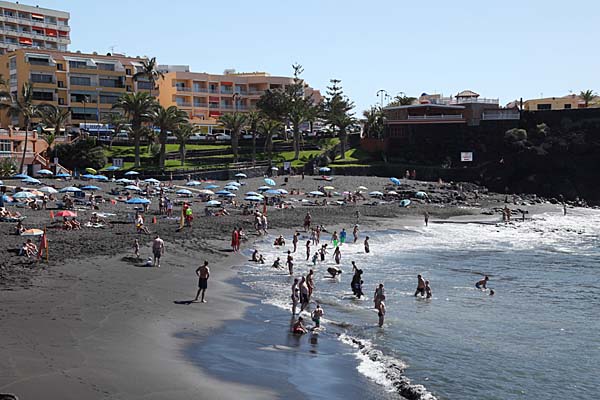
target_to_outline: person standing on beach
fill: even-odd
[[[370,252],[369,240],[369,236],[366,236],[365,240],[364,241],[364,249],[367,254]]]
[[[565,217],[567,214],[567,207],[566,203],[563,203],[563,211]]]
[[[197,268],[195,272],[199,279],[198,285],[198,289],[196,297],[194,301],[198,301],[198,297],[202,294],[201,301],[203,303],[205,303],[205,294],[207,287],[207,283],[210,276],[210,271],[208,265],[208,261],[204,261],[204,264]]]
[[[310,252],[311,242],[309,239],[306,244],[306,261],[308,261],[310,257]]]
[[[428,226],[429,218],[429,214],[426,210],[424,213],[424,222],[426,227]]]
[[[237,245],[239,238],[239,233],[237,229],[238,228],[234,228],[232,232],[231,241],[231,243],[232,251],[235,252],[237,251]]]
[[[309,303],[309,291],[308,286],[306,283],[306,278],[302,277],[300,281],[299,287],[300,291],[300,299],[301,307],[300,312],[304,311],[304,309],[308,307]]]
[[[334,231],[331,237],[331,241],[333,244],[334,248],[339,246],[339,238],[337,232],[338,231]]]
[[[293,266],[294,266],[293,262],[293,258],[289,249],[287,252],[287,259],[286,263],[288,267],[290,277],[292,274],[293,276]]]
[[[354,237],[353,243],[356,243],[358,240],[359,225],[357,224],[355,224],[353,230],[353,239]]]
[[[418,285],[414,295],[416,297],[419,293],[422,297],[425,296],[425,282],[421,275],[419,273],[417,277],[418,279]]]
[[[297,249],[298,240],[299,236],[299,233],[297,232],[295,232],[292,240],[293,246],[293,253],[295,253]]]
[[[323,317],[324,313],[323,309],[321,307],[318,303],[315,309],[312,313],[311,317],[314,323],[315,323],[315,327],[313,328],[320,328],[320,319]]]
[[[310,269],[309,272],[306,277],[306,283],[308,288],[308,292],[309,300],[312,296],[312,295],[314,288],[314,273],[313,269]]]
[[[307,231],[310,229],[312,217],[311,218],[310,212],[307,212],[307,213],[304,219],[304,224],[303,226],[305,231]]]
[[[154,259],[153,260],[153,266],[159,267],[160,269],[160,259],[164,252],[165,251],[164,242],[159,236],[160,235],[156,235],[155,239],[154,239],[152,247]]]
[[[341,232],[340,233],[340,245],[345,243],[347,235],[345,228],[342,228]]]
[[[379,306],[381,302],[385,300],[385,292],[383,283],[380,283],[378,287],[375,290],[373,298],[374,304],[374,308],[379,310]]]
[[[139,261],[140,258],[140,247],[138,239],[135,239],[134,242],[134,254]]]
[[[378,311],[378,325],[380,328],[383,327],[386,310],[385,302],[383,301],[382,300],[379,304]]]
[[[335,247],[334,253],[333,254],[335,262],[335,263],[339,265],[341,261],[341,252],[340,247]]]
[[[292,314],[296,316],[296,309],[299,302],[299,291],[298,282],[299,282],[298,278],[295,278],[291,288],[292,294],[291,293],[292,307]]]
[[[261,219],[261,227],[264,235],[268,235],[268,231],[267,230],[268,226],[268,222],[266,214],[262,214]]]

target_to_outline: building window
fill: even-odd
[[[132,91],[132,87],[130,85],[126,85],[126,90],[127,92],[131,92]]]
[[[51,75],[40,74],[32,73],[31,76],[31,81],[35,83],[53,83],[55,78]]]
[[[35,100],[52,101],[53,99],[53,93],[51,92],[45,92],[33,91],[32,96],[33,99]]]
[[[572,107],[572,105],[570,104],[564,104],[564,109],[571,109]]]
[[[122,87],[118,79],[100,78],[99,81],[99,85],[103,87],[108,87],[117,88]]]
[[[60,88],[64,88],[65,86],[65,85],[64,81],[58,81],[58,87]]]
[[[104,63],[97,63],[97,68],[100,70],[115,71],[115,66],[114,64]]]
[[[69,67],[72,68],[77,68],[86,69],[87,67],[87,62],[83,61],[74,61],[70,60],[69,63]]]
[[[149,90],[153,89],[152,84],[151,82],[142,81],[138,81],[138,89],[147,90]]]
[[[9,67],[12,71],[13,70],[17,68],[17,64],[16,57],[11,57],[9,61]]]
[[[129,68],[127,68],[126,71],[126,75],[130,76],[131,74],[132,76],[132,70]]]
[[[57,70],[63,70],[63,64],[58,63],[56,66],[57,68]]]
[[[11,153],[12,149],[12,146],[10,140],[0,140],[0,153],[4,154]]]
[[[58,104],[61,105],[65,105],[65,99],[63,98],[59,98],[58,100]]]
[[[83,77],[71,76],[70,79],[70,84],[73,85],[87,86],[91,86],[91,78],[89,77]]]
[[[551,104],[538,104],[537,106],[537,110],[551,110]]]

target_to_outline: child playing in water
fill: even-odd
[[[324,314],[324,312],[319,303],[316,307],[315,309],[312,313],[312,319],[315,324],[315,327],[313,328],[320,328],[320,320],[321,318]]]

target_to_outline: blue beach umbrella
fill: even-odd
[[[52,171],[46,169],[42,169],[38,171],[37,170],[36,174],[41,175],[53,175]]]
[[[421,191],[417,192],[416,191],[415,197],[420,198],[426,198],[427,196],[428,195],[424,192]]]
[[[15,193],[12,197],[15,199],[24,199],[35,198],[36,196],[36,195],[30,192],[23,191]]]
[[[319,170],[319,172],[323,173],[327,173],[331,171],[332,170],[328,167],[321,167]]]
[[[110,171],[110,172],[119,170],[121,168],[116,166],[111,166],[107,168],[106,167],[106,171]]]
[[[96,191],[101,190],[100,187],[92,185],[88,185],[81,187],[81,190],[88,191]]]
[[[264,191],[269,190],[272,188],[268,186],[262,186],[258,188],[258,191],[262,191],[260,192]]]
[[[154,178],[148,178],[144,180],[144,182],[149,183],[156,184],[160,184],[160,181]]]
[[[245,201],[258,202],[264,201],[262,197],[254,196],[248,196],[244,198]]]
[[[237,186],[237,187],[241,186],[241,183],[233,181],[232,181],[228,183],[227,182],[227,186]]]
[[[198,181],[190,181],[186,183],[186,186],[200,186],[202,183]]]
[[[184,189],[180,189],[176,191],[176,194],[183,195],[192,195],[192,192],[190,190]]]
[[[234,175],[236,176],[234,177],[243,178],[247,178],[247,175],[243,173],[238,173]]]
[[[398,186],[401,185],[401,182],[398,178],[392,177],[388,179],[390,179],[390,180],[393,184]]]
[[[206,203],[208,207],[220,206],[221,204],[221,202],[215,200],[211,200]]]
[[[142,189],[137,186],[133,185],[128,185],[124,187],[124,189],[129,190],[137,191],[141,191]]]
[[[100,181],[107,181],[110,179],[107,176],[103,175],[95,175],[93,179]]]
[[[150,204],[151,202],[151,201],[145,198],[134,197],[126,201],[127,204]]]
[[[236,191],[239,190],[239,187],[235,186],[229,186],[229,185],[224,187],[225,190],[232,190]]]
[[[231,198],[236,197],[236,194],[232,193],[230,193],[226,195],[223,196],[226,197]]]
[[[318,191],[313,191],[308,194],[310,194],[314,196],[325,196],[325,193]]]
[[[127,184],[135,182],[131,180],[126,178],[121,178],[119,179],[118,179],[114,182],[121,184]]]
[[[276,183],[273,179],[269,178],[265,178],[264,181],[267,185],[271,186],[275,186],[276,184]]]
[[[379,196],[383,196],[384,194],[382,192],[376,191],[372,191],[374,192],[370,192],[369,195],[375,197]]]
[[[96,175],[92,174],[83,174],[82,176],[81,174],[81,178],[88,179],[94,179]]]
[[[13,175],[12,178],[19,179],[25,179],[29,178],[29,175],[21,173],[15,175]]]
[[[246,193],[246,196],[257,196],[261,197],[263,196],[258,193],[258,192],[251,191]]]
[[[81,192],[82,190],[76,187],[70,186],[72,187],[66,187],[59,190],[60,193],[72,192],[73,193],[77,192]]]
[[[29,184],[41,184],[41,181],[37,179],[29,177],[29,178],[22,179],[21,182]]]
[[[71,177],[71,175],[67,173],[59,173],[54,176],[57,178],[66,178]]]
[[[124,174],[126,176],[130,176],[139,175],[139,172],[133,171],[129,171]]]
[[[279,190],[274,189],[270,189],[265,191],[266,194],[275,195],[279,195],[281,194]]]
[[[282,194],[289,194],[289,192],[287,190],[283,189],[278,189],[279,193]]]
[[[231,192],[224,190],[220,190],[222,191],[218,191],[214,194],[221,196],[227,195],[232,193]]]
[[[205,189],[215,189],[219,187],[219,186],[214,184],[210,184],[210,185],[205,186]]]

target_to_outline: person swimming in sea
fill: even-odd
[[[280,269],[282,268],[281,263],[280,257],[277,257],[277,258],[272,265],[273,268]]]
[[[477,289],[487,289],[487,282],[489,281],[489,277],[486,275],[483,279],[479,280],[475,285]]]
[[[342,274],[342,270],[339,268],[331,266],[333,267],[327,267],[327,272],[332,276],[330,277],[335,278],[339,275]]]
[[[419,273],[417,277],[418,281],[418,285],[414,295],[416,298],[419,293],[423,298],[425,295],[426,290],[425,287],[425,282],[421,275]]]
[[[364,247],[365,253],[369,253],[370,251],[369,240],[369,236],[366,236],[365,240],[364,241]]]

